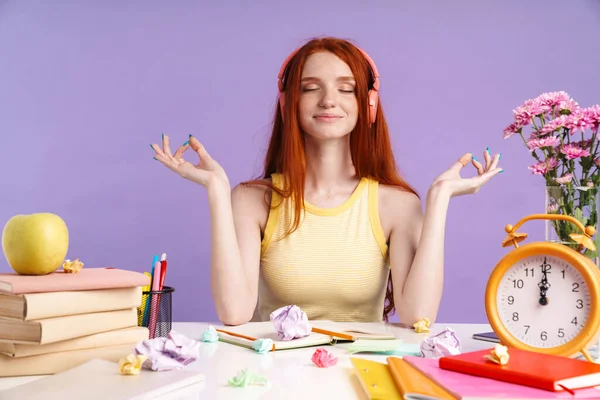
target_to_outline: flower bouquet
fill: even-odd
[[[522,105],[513,110],[514,120],[503,132],[504,138],[509,138],[518,134],[536,162],[529,167],[533,174],[544,176],[546,186],[546,213],[564,214],[574,217],[586,226],[590,225],[598,229],[598,198],[600,182],[600,159],[598,153],[600,141],[598,135],[600,123],[600,105],[583,108],[564,91],[544,93],[536,98],[528,100]],[[568,235],[572,233],[581,233],[577,227],[567,221],[548,221],[546,239],[556,241],[575,249],[578,245]],[[597,258],[598,252],[586,249],[585,255],[593,259]],[[525,139],[524,132],[525,127],[529,128],[529,136]],[[594,243],[600,248],[597,235]]]

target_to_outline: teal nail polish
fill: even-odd
[[[187,142],[184,142],[183,146],[187,146],[189,143],[189,141],[185,141]]]
[[[498,160],[501,158],[502,154],[501,152],[498,157]]]
[[[164,139],[164,133],[161,133],[161,137],[163,141]]]
[[[155,157],[153,157],[153,159],[158,161],[159,160]]]
[[[472,158],[475,162],[479,162],[478,161],[473,155]]]
[[[499,172],[499,173],[503,173],[504,171],[502,168]]]
[[[150,146],[154,151],[153,146],[151,143]]]
[[[486,147],[486,150],[489,156],[490,152],[489,147]]]
[[[189,138],[192,138],[192,134],[189,134]]]

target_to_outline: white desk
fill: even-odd
[[[353,370],[345,344],[324,347],[339,358],[338,364],[328,368],[318,368],[311,362],[311,357],[317,347],[278,351],[261,354],[249,349],[221,342],[215,343],[202,343],[200,359],[184,368],[201,371],[206,375],[203,383],[186,388],[160,398],[165,399],[233,399],[239,400],[254,399],[310,399],[363,400],[367,397],[363,394]],[[473,340],[470,336],[476,332],[490,331],[490,326],[486,324],[435,324],[429,334],[419,334],[409,329],[392,324],[360,323],[349,326],[360,326],[392,332],[406,343],[420,344],[425,337],[438,333],[447,327],[453,328],[462,342],[461,348],[463,352],[471,351],[493,347],[493,343]],[[227,385],[228,380],[245,368],[265,376],[270,382],[269,387],[258,387],[234,388]],[[174,323],[172,329],[193,339],[200,340],[203,331],[208,327],[209,323]],[[38,379],[43,376],[34,377],[0,378],[0,400],[2,397],[2,390]],[[356,354],[351,356],[373,359],[385,362],[386,356],[376,355]]]

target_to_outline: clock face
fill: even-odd
[[[557,347],[570,341],[578,335],[586,324],[590,310],[590,296],[589,289],[580,273],[570,264],[558,257],[545,255],[535,255],[520,260],[506,271],[498,288],[496,301],[500,319],[510,333],[520,341],[532,347],[545,348]]]

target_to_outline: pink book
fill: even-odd
[[[132,271],[113,268],[84,268],[77,273],[66,273],[62,269],[52,273],[44,275],[21,275],[14,273],[0,273],[0,292],[5,292],[17,295],[20,294],[87,290],[120,288],[150,285],[150,278],[142,273]]]
[[[404,356],[403,359],[408,363],[448,390],[460,396],[460,398],[469,397],[502,398],[537,399],[560,399],[565,398],[574,399],[600,399],[600,390],[595,388],[579,389],[574,391],[575,395],[569,393],[564,391],[558,392],[553,392],[491,379],[451,371],[439,368],[439,363],[438,359],[417,357],[413,356]]]

